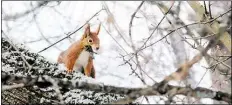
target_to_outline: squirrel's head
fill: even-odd
[[[100,23],[96,31],[92,32],[90,29],[90,25],[88,24],[87,23],[83,36],[82,37],[82,41],[85,47],[86,46],[91,46],[93,51],[95,52],[99,52],[98,51],[100,47],[100,41],[98,37],[98,35],[100,31],[101,24]]]

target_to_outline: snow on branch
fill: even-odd
[[[16,89],[22,87],[39,87],[39,92],[46,93],[50,91],[54,93],[47,96],[59,96],[55,100],[61,102],[64,100],[65,103],[90,103],[98,104],[105,103],[111,103],[111,102],[123,104],[132,102],[138,98],[142,96],[161,95],[170,95],[174,96],[179,94],[186,95],[198,98],[209,98],[220,101],[231,103],[231,94],[226,93],[219,91],[215,91],[208,89],[199,87],[194,89],[187,87],[172,86],[165,83],[165,92],[161,89],[163,82],[152,85],[145,88],[129,88],[112,86],[104,85],[100,83],[92,83],[95,81],[89,79],[83,75],[79,74],[68,77],[63,69],[63,71],[58,69],[58,65],[45,60],[45,59],[37,54],[29,52],[26,48],[18,45],[15,45],[4,38],[2,38],[2,52],[3,50],[2,59],[2,67],[3,65],[2,74],[2,87],[3,92],[10,89]],[[203,49],[200,53],[200,58],[204,56],[207,51],[214,43],[218,41],[217,37],[215,42],[214,40],[206,49]],[[54,87],[55,84],[56,90],[49,89],[49,87]],[[224,31],[219,31],[218,37]],[[74,96],[76,98],[74,102],[73,101]],[[125,96],[126,98],[120,99]],[[12,83],[18,83],[13,85]],[[41,102],[46,99],[42,99]],[[30,65],[30,67],[26,66]]]
[[[55,78],[52,77],[47,75],[35,76],[17,76],[10,74],[2,73],[2,78],[3,84],[9,82],[24,84],[24,86],[33,86],[35,85],[41,88],[44,88],[52,86],[54,80],[57,84],[62,90],[68,89],[66,90],[72,89],[76,89],[91,90],[97,92],[111,93],[120,94],[129,94],[132,92],[139,91],[143,89],[144,88],[129,88],[119,87],[109,86],[101,84],[90,83],[83,81],[75,80],[71,80]],[[12,89],[10,88],[3,88],[2,91],[9,89]]]
[[[94,79],[89,78],[78,72],[76,72],[72,75],[67,75],[65,70],[59,68],[58,64],[48,61],[43,57],[38,54],[32,52],[22,44],[16,42],[18,41],[11,41],[3,32],[2,43],[2,79],[3,77],[9,81],[2,80],[2,92],[3,103],[8,104],[12,104],[19,103],[23,104],[28,103],[47,103],[51,104],[58,103],[64,101],[64,103],[87,104],[91,103],[94,104],[99,104],[108,103],[121,98],[125,95],[112,94],[110,93],[103,93],[92,91],[80,89],[68,88],[60,89],[60,84],[55,85],[54,81],[57,79],[48,79],[51,81],[46,81],[45,85],[43,81],[41,86],[37,84],[42,82],[35,82],[37,77],[43,77],[44,74],[47,80],[48,77],[72,81],[80,80],[81,81],[87,81],[94,82]],[[5,75],[10,75],[17,78],[13,78],[21,81],[17,81],[19,84],[10,81],[6,78],[10,77]],[[14,101],[10,100],[14,97],[25,97],[25,99],[18,100]],[[29,78],[20,80],[17,76],[22,77],[27,77]],[[39,86],[47,87],[46,85],[50,86],[49,85],[50,82],[51,87],[45,88],[40,88]],[[37,78],[37,81],[41,81],[41,78]],[[31,85],[36,83],[37,86]],[[20,101],[25,100],[27,101]]]
[[[108,85],[90,83],[82,81],[76,80],[73,81],[55,78],[46,75],[40,76],[17,76],[4,73],[2,73],[2,79],[3,83],[9,82],[20,83],[25,85],[23,86],[33,86],[35,85],[41,88],[45,88],[53,85],[52,81],[56,81],[57,85],[62,89],[60,90],[67,89],[78,89],[89,90],[97,92],[109,93],[122,94],[127,95],[128,97],[119,101],[115,102],[118,104],[128,103],[132,102],[129,100],[134,100],[144,95],[144,96],[157,95],[161,95],[165,94],[161,92],[159,88],[160,88],[158,83],[150,87],[144,88],[128,88],[112,86],[106,86]],[[167,94],[177,95],[178,94],[187,95],[198,98],[211,98],[220,101],[224,101],[230,103],[231,103],[231,95],[227,93],[224,93],[219,91],[215,91],[204,88],[199,87],[194,89],[192,89],[189,87],[182,87],[167,85]]]

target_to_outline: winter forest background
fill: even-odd
[[[202,103],[206,104],[219,103],[231,103],[231,1],[126,1],[2,1],[1,55],[2,81],[1,97],[2,103],[86,103],[92,103],[96,104],[109,103],[148,103],[152,104],[177,103]],[[64,65],[57,63],[57,59],[60,52],[66,50],[71,44],[79,39],[83,33],[86,23],[90,24],[91,29],[95,30],[100,22],[101,28],[99,36],[101,45],[100,50],[102,53],[95,55],[94,64],[96,71],[96,79],[89,78],[78,72],[67,76]],[[186,64],[199,54],[204,57],[187,69],[189,75],[184,80],[178,81],[170,81],[166,87],[158,84],[166,77],[173,73],[177,73],[182,64]],[[206,54],[200,53],[212,39],[216,43],[211,46]],[[167,91],[163,94],[160,90],[163,86]]]

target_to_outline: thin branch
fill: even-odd
[[[204,7],[206,16],[208,14],[206,4],[204,0]]]
[[[132,15],[131,18],[129,25],[129,34],[130,40],[132,45],[131,46],[134,52],[136,52],[136,50],[135,45],[133,41],[131,33],[131,29],[133,21],[134,18],[136,14],[143,4],[144,2],[143,0]],[[137,66],[140,70],[140,72],[141,78],[140,78],[143,83],[143,84],[147,84],[146,83],[143,77],[141,64],[138,59],[138,54],[137,53],[135,54],[136,62],[136,68]]]
[[[229,9],[229,10],[222,14],[221,14],[213,19],[210,20],[205,22],[196,22],[181,26],[173,30],[172,30],[168,33],[156,41],[138,50],[137,49],[137,54],[140,50],[141,51],[149,47],[150,47],[159,42],[174,32],[180,29],[194,25],[199,24],[205,24],[210,23],[223,16],[228,13],[232,10],[232,8]],[[133,55],[135,55],[135,53],[130,53]]]
[[[74,34],[82,28],[91,20],[100,13],[103,9],[100,10],[96,13],[89,19],[80,27],[74,31],[70,33],[67,33],[69,34],[65,37],[61,39],[47,47],[38,52],[39,53],[43,52],[44,51],[58,43],[62,41],[67,38],[68,38],[72,35]]]
[[[185,27],[187,27],[198,24],[205,24],[210,23],[214,21],[220,17],[221,17],[226,14],[230,12],[232,9],[229,9],[229,10],[215,18],[211,20],[204,22],[197,22],[185,25],[170,31],[170,32],[161,38],[154,42],[149,45],[146,46],[137,51],[138,52],[147,48],[148,47],[152,46],[162,40],[166,37],[173,33],[174,32]]]
[[[42,30],[37,21],[37,19],[36,15],[34,11],[32,11],[33,15],[33,19],[40,34],[44,40],[50,44],[52,44],[52,42],[47,39],[43,33]],[[54,45],[55,48],[61,51],[61,49]],[[32,7],[32,4],[31,5]]]
[[[130,40],[132,44],[132,46],[131,46],[134,52],[135,57],[136,61],[136,63],[134,62],[136,65],[136,67],[138,67],[140,71],[140,74],[143,78],[142,71],[146,74],[147,74],[142,68],[140,64],[141,64],[139,60],[138,59],[138,52],[136,51],[135,44],[134,45],[133,40],[131,34],[131,29],[133,21],[134,18],[136,14],[143,4],[144,3],[143,0],[137,8],[136,11],[132,14],[129,26],[129,32]],[[164,18],[172,7],[174,3],[174,1],[172,5],[170,8],[167,12],[163,17],[159,23],[150,35],[145,42],[139,49],[143,47],[145,44],[146,46],[147,41],[151,38],[153,34],[158,27],[160,25]],[[151,79],[155,84],[155,80],[151,78]],[[145,82],[141,77],[140,80],[141,78],[143,82],[144,81],[143,83],[145,84]],[[131,58],[129,59],[130,61],[133,57],[132,55]],[[132,72],[135,73],[135,70]],[[149,78],[151,77],[147,75]]]
[[[166,89],[166,85],[167,85],[169,81],[174,80],[182,80],[186,78],[189,72],[189,70],[193,65],[201,60],[203,56],[207,55],[207,51],[212,47],[216,45],[220,39],[220,36],[224,33],[226,28],[224,27],[226,26],[222,26],[219,28],[219,32],[216,35],[214,39],[211,39],[206,47],[207,48],[201,49],[200,48],[200,53],[194,56],[191,60],[186,62],[181,65],[180,66],[176,71],[177,72],[174,72],[168,76],[167,77],[166,76],[164,80],[160,82],[160,86],[159,86],[161,90],[160,91],[164,93],[168,92],[167,91]]]
[[[121,44],[119,44],[119,43],[111,34],[105,27],[106,26],[102,25],[105,30],[111,37],[119,46],[128,56],[130,54],[125,50]],[[132,64],[129,63],[129,61],[124,59],[124,55],[123,57],[124,62],[125,60],[125,64],[128,64],[131,68],[133,71],[131,72],[136,74],[135,75],[139,77],[140,78],[140,77],[135,71],[132,67]],[[153,81],[155,82],[155,80],[148,75],[143,69],[142,72],[145,72],[143,73]],[[136,65],[136,63],[132,58],[133,63],[135,63]],[[142,79],[140,79],[140,80],[141,80]]]
[[[43,2],[38,2],[38,5],[31,9],[23,12],[23,13],[16,14],[12,15],[8,15],[4,16],[2,20],[8,21],[17,19],[25,16],[36,10],[45,5],[49,3],[51,1],[41,1]]]
[[[228,68],[230,69],[232,68],[228,65],[224,63],[226,61],[230,59],[231,57],[231,56],[221,61],[218,60],[213,57],[212,58],[218,62],[214,64],[210,67],[208,68],[210,68],[219,64],[222,64]]]
[[[203,75],[200,80],[196,85],[195,87],[198,87],[201,82],[205,76],[206,74],[209,70],[208,68]]]
[[[2,31],[2,33],[6,38],[6,39],[10,44],[18,53],[22,59],[24,63],[28,66],[29,70],[27,71],[30,71],[32,67],[27,61],[25,58],[16,46],[14,46],[14,45],[7,35]]]
[[[151,37],[152,37],[154,33],[162,22],[166,16],[170,11],[174,4],[174,1],[168,10],[164,15],[158,24],[155,28],[147,39],[144,43],[139,49],[138,51],[142,49],[146,44]]]
[[[118,45],[123,51],[127,53],[128,52],[124,49],[126,48],[123,48],[123,47],[111,34],[105,27],[102,23],[102,26],[108,34]]]
[[[183,39],[188,39],[199,40],[209,38],[215,35],[216,34],[210,34],[212,35],[208,35],[200,37],[196,37],[186,38],[186,37]]]
[[[208,5],[209,9],[209,13],[210,19],[214,19],[212,17],[211,10],[210,0]]]
[[[38,39],[33,40],[22,42],[25,43],[32,43],[44,40],[44,38],[40,38]],[[58,36],[52,36],[46,38],[48,39],[56,39],[61,37],[61,35],[56,35]]]
[[[219,56],[215,56],[218,57],[232,57],[232,55],[217,55]]]
[[[129,44],[125,38],[126,37],[123,33],[123,32],[120,28],[116,22],[116,21],[113,15],[109,9],[107,3],[106,5],[105,1],[103,1],[102,4],[104,8],[104,9],[108,15],[112,20],[112,24],[115,28],[118,33],[125,43],[129,46]]]
[[[142,1],[135,11],[131,16],[130,22],[129,25],[129,35],[131,38],[131,29],[133,21],[134,18],[136,14],[141,7],[143,5],[144,1]],[[132,38],[131,39],[132,41]]]
[[[102,25],[105,30],[108,34],[109,36],[110,34],[110,36],[118,45],[127,55],[128,53],[123,47],[111,34],[105,27],[106,26]],[[123,62],[124,60],[125,64],[127,64],[132,68],[130,69],[134,72],[132,73],[135,73],[136,77],[137,75],[139,79],[140,77],[135,71],[132,66],[133,65],[128,62],[130,61],[126,61],[123,56]],[[140,80],[142,80],[141,78]],[[134,63],[135,63],[135,62],[134,61]]]

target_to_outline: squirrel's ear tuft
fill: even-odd
[[[100,23],[96,31],[97,36],[98,35],[100,31],[101,25],[101,23]]]
[[[85,37],[86,37],[90,35],[90,26],[88,22],[85,29],[85,35],[84,33]]]

